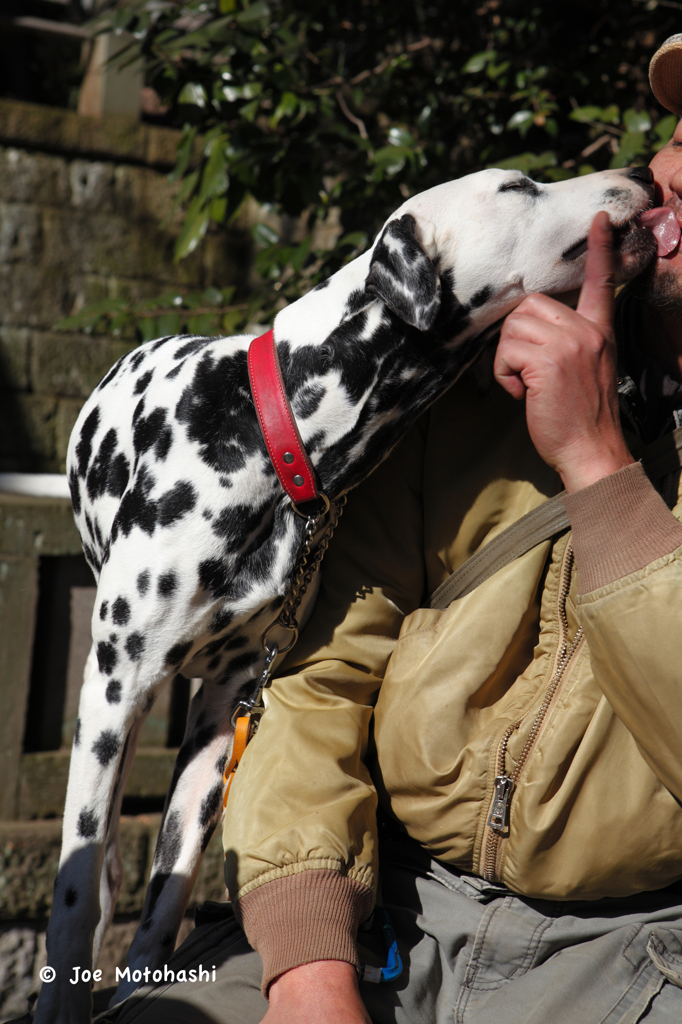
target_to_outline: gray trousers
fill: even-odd
[[[394,982],[375,984],[361,981],[361,993],[374,1024],[638,1024],[680,1024],[682,1020],[682,885],[620,899],[572,902],[527,899],[433,861],[409,839],[390,842],[390,855],[382,856],[382,902],[392,918],[404,966],[402,975]],[[228,905],[212,904],[199,914],[197,928],[173,956],[168,969],[208,969],[211,980],[178,982],[142,987],[121,1005],[97,1018],[98,1024],[252,1024],[261,1021],[268,1006],[260,992],[261,960],[248,944]],[[380,965],[385,957],[381,937],[370,930],[360,933],[359,950],[362,962]]]

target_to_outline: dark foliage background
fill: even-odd
[[[665,0],[484,0],[192,0],[120,0],[97,22],[97,31],[128,29],[136,39],[126,58],[144,57],[148,80],[169,107],[169,120],[184,129],[174,176],[181,182],[178,199],[187,211],[175,254],[179,260],[195,249],[207,230],[228,226],[249,196],[285,218],[282,233],[262,223],[253,228],[259,285],[244,296],[212,289],[202,295],[169,294],[135,309],[120,299],[82,311],[62,325],[137,333],[142,339],[173,331],[234,332],[249,322],[269,322],[276,311],[368,246],[386,216],[411,195],[443,181],[488,166],[517,167],[544,181],[647,161],[671,136],[677,119],[658,108],[648,88],[647,65],[658,44],[682,27],[682,3]],[[339,210],[341,233],[331,248],[312,249],[312,228],[334,208]],[[303,239],[291,242],[291,219],[304,217]]]

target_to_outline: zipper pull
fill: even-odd
[[[496,832],[501,833],[505,832],[508,826],[509,804],[515,785],[514,781],[507,775],[496,776],[494,782],[495,792],[487,824]]]

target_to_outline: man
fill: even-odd
[[[679,472],[656,482],[671,511],[631,453],[682,423],[682,253],[658,259],[618,306],[622,368],[617,371],[609,219],[599,214],[590,233],[587,277],[575,312],[546,296],[529,296],[505,322],[495,361],[496,386],[486,399],[462,381],[429,412],[382,467],[352,497],[326,561],[321,594],[311,623],[268,697],[268,709],[232,786],[225,827],[226,879],[243,932],[231,916],[202,925],[175,956],[174,967],[217,964],[218,982],[198,988],[178,984],[130,999],[112,1020],[294,1024],[443,1023],[662,1024],[682,1018],[682,628],[682,508],[678,496]],[[562,489],[572,529],[537,545],[440,613],[423,598],[506,527]],[[358,982],[359,963],[382,964],[381,928],[366,927],[378,886],[395,928],[405,969],[388,983]],[[682,36],[675,36],[653,57],[653,92],[667,108],[682,115]],[[682,121],[673,139],[651,162],[666,203],[682,218]],[[377,791],[385,823],[377,840]]]

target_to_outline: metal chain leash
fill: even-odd
[[[348,497],[344,495],[330,503],[326,495],[320,494],[324,504],[319,511],[311,515],[307,515],[303,538],[299,549],[292,579],[284,603],[276,620],[266,629],[262,641],[266,656],[262,671],[251,697],[238,703],[233,711],[231,722],[234,729],[238,718],[244,715],[260,716],[265,709],[262,703],[262,696],[271,679],[274,663],[279,655],[290,651],[297,641],[299,629],[297,618],[298,611],[310,584],[326,552]],[[285,647],[269,641],[270,635],[277,627],[291,632],[291,638]],[[313,541],[322,520],[329,512],[329,520],[311,558]],[[254,721],[254,732],[257,725],[257,717]]]

